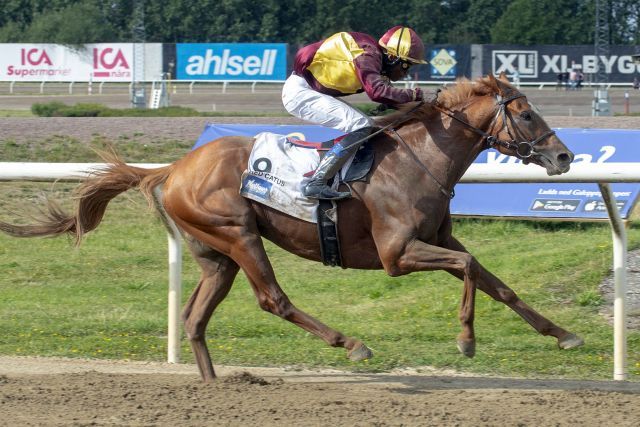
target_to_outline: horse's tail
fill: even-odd
[[[0,222],[0,231],[16,237],[34,237],[55,236],[67,233],[74,237],[76,244],[80,244],[84,234],[95,229],[100,223],[109,202],[118,195],[132,188],[138,188],[151,204],[153,200],[153,189],[160,184],[164,183],[173,169],[173,164],[163,167],[151,169],[135,167],[128,165],[113,152],[98,152],[103,160],[109,164],[105,168],[95,172],[74,191],[74,198],[76,202],[75,214],[71,215],[64,212],[55,202],[48,200],[42,218],[38,219],[36,224],[28,225],[16,225]]]

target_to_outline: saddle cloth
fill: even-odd
[[[242,176],[240,192],[242,196],[308,222],[317,223],[317,216],[318,200],[307,198],[302,194],[301,190],[311,177],[304,177],[305,173],[316,170],[320,160],[320,156],[317,150],[295,145],[287,136],[266,132],[255,135],[255,142],[248,163],[248,167]],[[353,160],[353,154],[341,171],[341,176],[345,176],[346,172]],[[339,180],[334,180],[336,187]]]

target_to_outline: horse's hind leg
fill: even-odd
[[[536,331],[545,336],[550,335],[556,337],[558,341],[558,346],[562,349],[568,349],[578,347],[584,344],[582,339],[575,335],[558,326],[540,314],[521,300],[512,289],[511,289],[499,279],[479,264],[477,287],[497,301],[504,303],[512,309],[533,327]],[[449,241],[447,247],[454,250],[467,252],[463,245],[452,236]],[[458,271],[447,270],[458,278],[462,278]]]
[[[205,340],[205,331],[210,318],[216,308],[227,295],[239,270],[238,265],[228,257],[203,245],[189,236],[186,236],[187,243],[195,259],[201,267],[202,272],[200,280],[184,308],[182,316],[186,333],[190,341],[194,356],[202,378],[206,382],[211,382],[215,377],[215,373]]]

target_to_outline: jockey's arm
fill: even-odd
[[[372,101],[388,105],[397,105],[415,101],[422,92],[418,89],[402,89],[392,86],[388,78],[381,75],[382,63],[382,56],[366,52],[356,58],[354,62],[356,71],[365,92]]]

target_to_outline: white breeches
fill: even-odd
[[[348,133],[372,125],[373,120],[362,112],[345,102],[331,96],[318,92],[308,85],[305,79],[296,75],[291,75],[284,83],[282,94],[283,105],[289,113],[301,119],[305,120]]]

